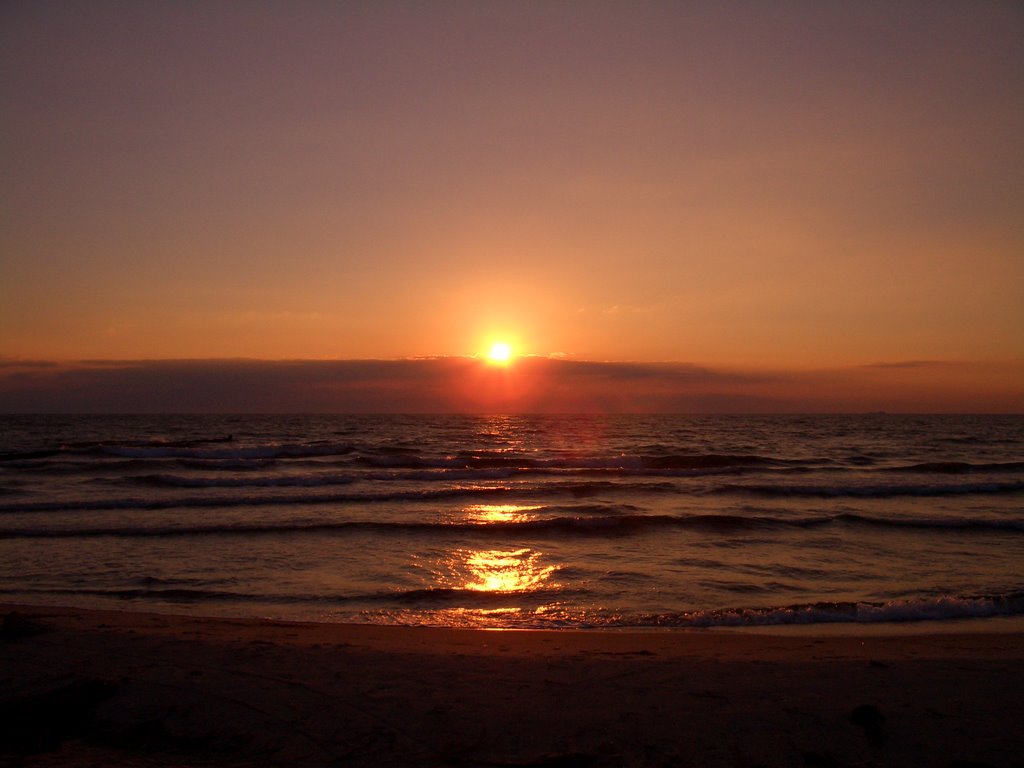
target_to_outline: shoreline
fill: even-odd
[[[151,622],[167,619],[214,626],[221,622],[233,626],[271,627],[280,626],[303,628],[315,632],[368,633],[375,637],[381,631],[393,630],[397,633],[428,630],[440,633],[475,633],[602,636],[686,636],[723,635],[805,638],[865,638],[888,637],[899,638],[972,635],[1024,635],[1024,615],[1003,615],[965,618],[859,622],[829,621],[799,623],[693,626],[611,626],[513,627],[459,626],[439,624],[409,624],[321,620],[272,616],[250,616],[226,613],[190,613],[178,610],[169,611],[131,606],[120,608],[82,606],[54,603],[25,603],[0,601],[0,618],[12,612],[33,616],[77,617],[86,624],[90,617],[101,617],[106,621],[135,623],[132,617]]]
[[[958,634],[1024,634],[1024,614],[1003,614],[926,619],[851,621],[831,620],[741,624],[677,625],[509,626],[461,625],[438,623],[411,623],[335,620],[328,616],[309,618],[295,615],[268,613],[261,615],[204,610],[188,612],[185,605],[169,607],[126,603],[120,606],[89,604],[72,605],[59,602],[19,602],[15,600],[0,600],[0,615],[13,611],[81,611],[100,614],[148,615],[219,621],[342,627],[384,627],[400,629],[430,629],[493,632],[619,634],[656,634],[725,633],[792,636],[898,636]]]
[[[309,623],[3,604],[4,629],[0,643],[0,766],[171,765],[682,766],[1018,765],[1024,750],[1024,631],[954,631],[895,635],[715,630],[503,630]]]

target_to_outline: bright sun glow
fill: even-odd
[[[488,358],[491,362],[496,363],[504,364],[509,362],[512,355],[512,351],[511,347],[508,343],[499,341],[492,344],[488,353]]]
[[[462,588],[476,591],[497,592],[515,592],[532,591],[542,588],[556,570],[554,565],[542,565],[542,554],[527,548],[513,551],[493,550],[465,551],[466,580]]]

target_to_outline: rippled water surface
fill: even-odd
[[[799,416],[795,417],[575,416],[324,416],[0,417],[0,600],[219,614],[365,622],[538,627],[587,626],[676,626],[938,619],[1024,614],[1024,416]]]

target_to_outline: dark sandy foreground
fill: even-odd
[[[592,766],[1024,766],[1024,635],[1009,633],[875,637],[775,635],[699,631],[663,633],[497,632],[335,625],[310,625],[7,606],[0,645],[0,766],[390,765],[583,767]]]

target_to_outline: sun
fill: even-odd
[[[512,348],[507,342],[497,341],[492,344],[487,355],[489,361],[496,364],[506,365],[510,362],[512,355]]]

